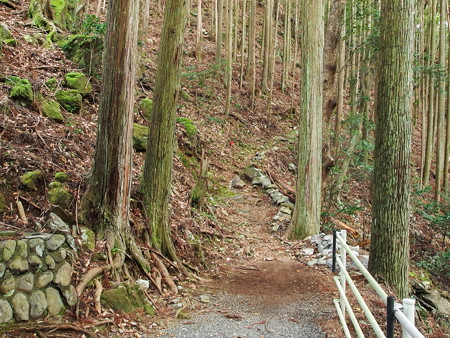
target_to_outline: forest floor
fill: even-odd
[[[76,327],[86,329],[94,336],[148,336],[157,335],[183,337],[231,336],[266,337],[342,337],[333,302],[337,295],[332,273],[328,267],[306,266],[307,258],[297,254],[302,247],[312,247],[308,241],[288,241],[283,238],[285,227],[275,232],[271,230],[272,219],[278,209],[261,189],[248,182],[243,189],[231,189],[228,184],[237,174],[242,176],[245,166],[252,165],[273,174],[284,187],[295,188],[295,176],[289,169],[289,165],[296,162],[297,119],[290,102],[298,102],[298,82],[283,94],[279,89],[281,71],[276,71],[274,97],[271,117],[266,114],[267,96],[257,95],[254,110],[250,105],[247,91],[233,82],[233,109],[230,115],[224,115],[224,86],[220,79],[223,74],[214,69],[214,43],[211,31],[205,36],[201,61],[193,55],[195,22],[187,28],[182,88],[190,97],[181,99],[178,116],[191,119],[197,130],[195,141],[189,140],[182,126],[177,123],[178,148],[174,160],[171,224],[179,256],[198,270],[201,281],[187,279],[173,271],[176,282],[181,287],[179,295],[150,293],[159,309],[157,316],[118,314],[106,309],[100,314],[95,313],[92,300],[94,289],[90,288],[81,296],[79,306],[55,323],[50,317],[35,324],[34,328],[47,325],[45,332],[48,336],[83,335]],[[44,118],[34,103],[25,107],[8,100],[9,85],[0,82],[0,105],[8,108],[6,113],[2,113],[0,126],[1,164],[0,186],[9,206],[1,218],[0,230],[35,231],[38,224],[43,224],[52,206],[48,201],[46,186],[56,171],[66,172],[72,180],[68,184],[75,198],[70,210],[74,216],[85,187],[94,149],[100,82],[95,75],[91,79],[95,91],[85,98],[82,114],[63,113],[66,119],[61,124]],[[45,85],[46,79],[55,78],[61,83],[65,73],[78,69],[58,47],[47,48],[28,44],[23,36],[43,33],[31,25],[26,15],[28,1],[14,2],[14,9],[0,5],[0,21],[9,26],[18,46],[4,46],[0,66],[0,77],[17,76],[30,79],[34,91],[49,97],[55,95]],[[369,214],[369,175],[361,170],[341,197],[350,208],[361,203],[367,207],[355,212],[339,213],[339,219],[359,231],[360,236],[351,243],[367,250]],[[138,75],[137,101],[152,94],[162,13],[152,7],[149,34],[140,53],[142,65]],[[201,149],[209,165],[209,186],[206,207],[200,210],[190,207],[189,194],[197,178]],[[138,185],[144,158],[143,153],[133,153],[133,198],[130,215],[136,233],[145,226],[138,201]],[[44,188],[36,191],[24,190],[19,181],[20,174],[40,168],[44,173]],[[384,322],[384,307],[358,274],[355,279],[380,323]],[[92,266],[90,252],[77,261],[76,281]],[[28,223],[24,224],[18,216],[15,206],[17,200],[24,202]],[[200,248],[195,250],[188,242],[190,233],[201,239]],[[135,122],[146,123],[141,111],[136,110]],[[12,329],[10,335],[25,335],[24,331]],[[235,66],[232,78],[239,79],[239,68]],[[370,336],[368,324],[362,321],[363,330]],[[134,278],[140,278],[139,273],[130,269]],[[357,305],[357,316],[361,319],[361,310]],[[418,325],[429,328],[432,322]],[[110,280],[104,287],[109,287],[114,283]],[[67,323],[74,323],[74,327],[67,328]]]

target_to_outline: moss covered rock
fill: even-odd
[[[150,118],[151,110],[152,110],[153,102],[152,100],[148,98],[143,98],[139,103],[139,109],[141,109],[145,117],[148,119]]]
[[[43,116],[44,116],[50,119],[60,122],[64,120],[64,117],[61,112],[60,104],[57,102],[53,100],[44,100],[41,104],[41,109]]]
[[[81,239],[81,245],[84,250],[90,251],[94,251],[95,245],[95,233],[90,229],[86,227],[80,227]]]
[[[59,182],[52,182],[49,187],[49,202],[55,205],[57,205],[64,209],[68,209],[72,201],[73,197],[71,193]]]
[[[69,112],[74,113],[79,113],[82,107],[82,97],[80,93],[76,90],[73,89],[69,90],[60,90],[55,93],[55,97],[58,102],[59,102],[61,106]]]
[[[133,146],[136,151],[141,152],[145,151],[147,143],[149,130],[148,127],[133,123]]]
[[[65,183],[70,181],[70,179],[68,175],[66,173],[62,172],[56,172],[55,175],[55,181],[62,183]]]
[[[39,181],[42,177],[42,173],[39,169],[35,171],[27,172],[20,177],[20,181],[22,185],[32,190],[37,190],[37,186]]]
[[[86,95],[92,92],[92,86],[89,81],[89,80],[85,74],[77,72],[72,72],[74,73],[69,73],[65,75],[65,85],[69,88],[76,90],[82,95]]]
[[[84,34],[78,34],[76,35],[71,35],[58,43],[69,59],[76,63],[79,67],[89,69],[93,73],[99,73],[101,69],[103,46],[103,37]]]
[[[3,43],[6,45],[10,46],[11,47],[17,47],[17,40],[15,39],[3,39]]]
[[[154,308],[150,305],[143,292],[137,284],[123,283],[118,286],[117,288],[105,291],[101,297],[102,302],[107,306],[115,310],[122,311],[126,313],[132,313],[139,309],[144,310],[147,314],[152,315],[156,314]]]
[[[55,91],[57,89],[58,85],[58,81],[54,78],[52,78],[48,79],[45,83],[45,84],[51,91]]]
[[[180,117],[181,118],[177,118],[176,122],[184,126],[185,130],[189,140],[194,140],[197,134],[197,129],[195,125],[193,124],[192,120],[188,118]]]
[[[34,96],[31,84],[28,79],[21,79],[17,81],[14,81],[17,79],[12,79],[15,83],[12,89],[11,90],[9,97],[14,100],[24,103],[29,103],[33,101],[34,97]]]

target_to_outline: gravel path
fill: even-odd
[[[212,302],[210,312],[200,314],[191,319],[178,321],[176,325],[163,331],[160,337],[184,337],[188,338],[201,337],[252,337],[256,338],[265,337],[326,337],[316,321],[318,314],[313,301],[298,301],[276,305],[266,305],[262,297],[252,297],[222,293],[210,298]]]

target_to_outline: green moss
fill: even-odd
[[[65,0],[51,0],[51,5],[53,13],[53,21],[61,27],[65,27],[66,23],[67,5]]]
[[[22,185],[28,188],[33,190],[37,190],[37,185],[38,181],[42,178],[42,172],[39,170],[35,170],[37,171],[27,172],[20,177],[20,181]]]
[[[33,89],[32,91],[31,83],[26,79],[20,79],[20,80],[16,82],[13,88],[12,88],[9,96],[10,98],[21,102],[28,103],[32,102],[34,98]]]
[[[70,180],[69,176],[66,173],[62,172],[56,172],[55,175],[55,180],[58,182],[62,183],[69,182]]]
[[[72,194],[63,187],[61,186],[52,186],[49,191],[49,202],[55,205],[57,205],[64,209],[68,209],[71,203],[73,198]],[[60,183],[58,182],[53,182],[56,183]]]
[[[3,42],[7,45],[11,47],[17,47],[17,40],[15,39],[3,39]]]
[[[89,82],[89,80],[85,74],[77,72],[72,72],[74,73],[69,73],[65,75],[65,85],[69,88],[76,90],[81,94],[84,95],[88,94],[92,92],[92,86]]]
[[[63,50],[68,58],[77,64],[80,68],[88,68],[95,72],[100,70],[102,60],[103,42],[103,37],[95,36],[84,34],[78,34],[76,35],[72,35],[58,42],[58,44]]]
[[[4,196],[0,191],[0,214],[5,212],[7,209],[7,207],[6,200]]]
[[[84,227],[80,227],[81,237],[81,245],[83,249],[91,252],[94,251],[95,247],[95,234],[91,229]]]
[[[104,292],[101,297],[102,302],[106,305],[115,310],[120,310],[126,313],[132,313],[136,311],[136,309],[143,309],[149,314],[154,314],[155,312],[149,303],[145,301],[145,296],[143,292],[138,285],[132,285],[128,283],[123,283],[116,288]]]
[[[149,130],[148,127],[133,123],[133,146],[136,151],[141,152],[146,150],[146,148],[148,137]]]
[[[55,97],[56,99],[61,105],[64,108],[69,112],[73,113],[77,113],[81,110],[82,106],[82,97],[80,93],[76,90],[70,89],[72,90],[60,90],[55,93]]]
[[[44,116],[53,120],[60,122],[64,120],[64,117],[61,112],[60,104],[57,102],[53,100],[46,100],[42,102],[41,107],[42,112],[43,116]]]
[[[58,81],[54,78],[52,78],[48,79],[45,83],[45,84],[51,91],[55,91],[58,85]]]
[[[139,108],[143,111],[145,117],[148,119],[150,118],[151,110],[152,110],[153,102],[152,100],[148,98],[145,98],[141,100],[139,104]]]
[[[176,122],[182,124],[184,127],[187,135],[190,140],[192,140],[196,137],[197,131],[197,129],[193,123],[191,119],[187,118],[179,117],[181,118],[177,118]]]

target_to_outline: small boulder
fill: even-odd
[[[133,148],[138,152],[143,152],[146,150],[147,140],[148,140],[149,128],[135,123],[133,123]]]
[[[14,100],[27,104],[32,102],[34,98],[34,95],[30,81],[26,79],[19,79],[14,85],[10,92],[9,97]]]
[[[62,183],[65,183],[70,181],[70,179],[68,175],[66,173],[62,172],[56,172],[55,175],[55,181]]]
[[[43,100],[41,103],[41,109],[43,116],[55,121],[60,122],[64,121],[64,117],[61,112],[60,104],[57,102],[53,100]]]
[[[69,90],[60,90],[55,93],[55,97],[56,99],[64,109],[71,113],[79,113],[82,107],[82,96],[77,90],[71,89]]]
[[[139,103],[139,109],[143,112],[144,116],[148,119],[150,118],[151,110],[152,110],[153,102],[152,100],[148,98],[143,98]]]
[[[38,183],[42,177],[43,176],[41,171],[39,170],[35,170],[37,171],[27,172],[20,177],[20,181],[22,185],[32,190],[37,190],[37,187]]]
[[[71,193],[64,187],[58,182],[52,182],[52,184],[50,184],[49,195],[49,202],[52,204],[57,205],[64,209],[68,209],[72,201],[73,197]],[[59,184],[54,184],[54,183],[58,183]]]
[[[230,182],[230,187],[232,188],[241,189],[245,187],[245,183],[237,174]]]
[[[10,321],[12,319],[13,315],[13,311],[8,301],[1,299],[0,302],[0,324],[6,323]]]
[[[92,86],[89,81],[88,77],[85,74],[77,72],[72,72],[74,73],[69,73],[65,75],[65,83],[64,83],[68,88],[73,89],[77,91],[82,95],[84,96],[92,92]]]
[[[53,91],[52,92],[56,90],[58,86],[58,82],[55,78],[52,78],[48,79],[45,83],[45,84],[49,90]]]

